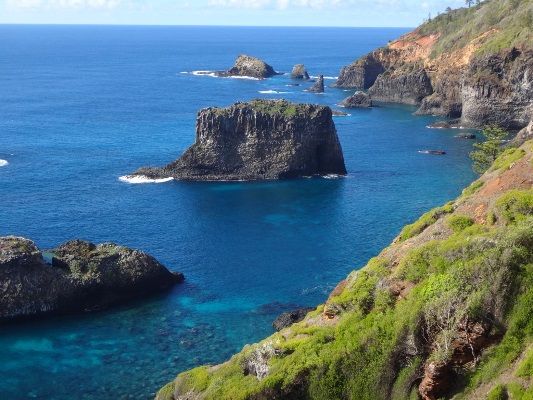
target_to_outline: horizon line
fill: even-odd
[[[201,27],[205,28],[216,27],[229,27],[252,28],[331,28],[354,29],[415,29],[415,27],[407,26],[357,26],[339,25],[335,26],[323,25],[242,25],[232,24],[222,25],[180,24],[152,24],[118,23],[38,23],[24,23],[0,22],[0,26],[106,26],[113,27],[111,26],[148,27]]]

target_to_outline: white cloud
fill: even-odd
[[[42,8],[82,8],[105,9],[111,9],[116,7],[120,4],[122,0],[6,0],[6,6],[13,9],[17,8],[28,9],[35,8],[33,9]]]
[[[331,7],[337,7],[342,5],[355,4],[353,0],[208,0],[208,5],[216,7],[237,8],[262,9],[265,8],[274,8],[283,10],[292,7],[304,8],[321,9]]]

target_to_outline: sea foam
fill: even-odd
[[[7,160],[0,159],[0,167],[7,166],[9,164]]]
[[[170,178],[165,178],[153,179],[143,175],[127,175],[119,177],[119,181],[131,184],[137,184],[158,183],[162,183],[171,181],[175,178],[169,177]]]
[[[258,92],[262,94],[286,94],[291,93],[286,91],[268,90],[262,90]]]

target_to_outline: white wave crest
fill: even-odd
[[[339,77],[328,76],[324,76],[323,79],[326,80],[337,80],[338,78]],[[309,76],[313,79],[317,79],[320,77],[318,76]]]
[[[199,76],[204,76],[217,77],[217,75],[214,71],[198,70],[196,71],[191,71],[192,75]]]
[[[270,90],[262,90],[258,92],[262,94],[286,94],[291,92],[282,91]]]
[[[7,166],[9,164],[7,160],[0,159],[0,167]]]
[[[248,76],[229,76],[225,78],[236,79],[254,80],[260,80],[262,79],[254,77]]]
[[[322,178],[329,179],[339,179],[344,177],[342,175],[334,174],[328,174],[321,177],[324,177]]]
[[[153,179],[143,175],[127,175],[119,177],[119,181],[131,184],[137,184],[158,183],[162,183],[171,181],[175,178],[169,177],[170,178],[165,178]]]

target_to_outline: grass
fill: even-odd
[[[472,183],[472,184],[462,191],[462,196],[466,197],[470,196],[474,194],[480,189],[484,186],[484,182],[480,180],[478,180]]]
[[[457,394],[457,399],[465,398],[481,385],[488,385],[514,366],[521,359],[514,378],[492,388],[488,398],[494,400],[505,398],[533,400],[533,387],[523,385],[524,379],[532,376],[533,361],[533,191],[514,190],[503,194],[490,211],[502,216],[507,224],[479,225],[466,215],[456,214],[452,203],[429,212],[404,232],[404,237],[418,234],[444,215],[453,233],[412,248],[400,256],[399,265],[393,268],[389,260],[381,256],[370,260],[366,267],[350,274],[343,289],[312,313],[312,318],[322,321],[332,320],[336,323],[317,323],[307,319],[271,336],[260,343],[246,347],[227,362],[214,368],[202,367],[180,374],[174,384],[161,389],[165,393],[171,393],[174,389],[193,398],[224,400],[240,400],[274,398],[303,398],[315,400],[356,399],[360,400],[411,399],[418,398],[417,383],[425,364],[430,361],[447,362],[453,357],[453,343],[464,321],[491,322],[491,337],[496,343],[480,354],[479,363],[475,369],[457,368],[457,382],[463,382],[463,390]],[[247,372],[246,365],[258,350],[266,347],[273,349],[267,360],[268,374],[262,380]],[[410,290],[400,296],[392,289],[394,282],[410,283]]]
[[[444,205],[446,206],[436,208],[426,213],[418,220],[412,224],[405,226],[402,230],[399,236],[399,241],[404,241],[418,235],[426,229],[433,224],[442,216],[453,212],[453,205],[451,204]]]
[[[524,149],[518,148],[509,148],[504,151],[495,161],[492,166],[491,170],[495,171],[496,170],[506,170],[510,168],[513,164],[523,158],[526,153]]]
[[[493,31],[481,43],[478,52],[482,54],[499,52],[500,50],[515,47],[528,46],[533,40],[532,28],[533,24],[533,0],[486,0],[480,6],[458,9],[438,16],[420,27],[419,32],[424,35],[435,34],[441,35],[432,53],[432,57],[437,57],[443,53],[453,51],[463,47],[486,32]]]

